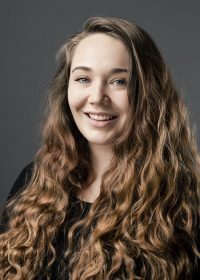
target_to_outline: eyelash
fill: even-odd
[[[123,85],[121,86],[126,85],[127,85],[127,81],[124,79],[119,79],[114,81],[114,82],[118,81],[119,83],[119,81],[124,83],[119,85]]]
[[[89,81],[89,79],[84,77],[80,78],[79,78],[74,81],[76,81],[80,83],[88,83]],[[119,81],[124,83],[122,84],[116,84],[122,86],[127,85],[127,81],[124,79],[116,79],[118,80],[114,80],[112,83],[116,82],[120,82]],[[82,81],[85,80],[84,82]]]
[[[82,77],[84,78],[79,78],[74,81],[76,81],[82,83],[81,80],[87,80],[88,82],[89,79]],[[83,83],[85,83],[84,81]]]

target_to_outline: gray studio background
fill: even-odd
[[[39,127],[44,108],[44,103],[48,86],[55,70],[55,54],[59,48],[68,36],[79,30],[84,21],[91,16],[119,16],[136,22],[149,32],[157,43],[173,75],[177,85],[183,92],[190,111],[191,119],[196,127],[198,142],[200,138],[200,120],[199,116],[200,98],[199,90],[200,48],[200,18],[199,14],[200,6],[199,1],[168,1],[118,0],[108,1],[86,0],[82,1],[46,0],[20,0],[16,1],[0,0],[0,7],[0,193],[0,209],[4,204],[7,196],[12,185],[22,169],[32,160],[39,147]]]

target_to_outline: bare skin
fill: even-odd
[[[99,195],[100,191],[101,182],[102,176],[105,172],[110,163],[111,158],[112,154],[110,146],[107,146],[107,147],[93,144],[90,144],[90,148],[92,157],[92,164],[94,169],[95,177],[94,181],[89,185],[87,186],[86,190],[83,191],[78,194],[77,197],[82,200],[92,203],[94,202]]]

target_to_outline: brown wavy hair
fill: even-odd
[[[49,90],[48,105],[44,120],[41,147],[35,157],[32,175],[26,187],[9,201],[6,208],[9,214],[8,228],[0,235],[0,279],[33,279],[42,271],[47,279],[50,279],[49,270],[58,256],[53,241],[66,222],[69,211],[70,197],[84,189],[92,169],[88,144],[75,125],[67,100],[67,93],[71,62],[77,45],[83,38],[97,32],[103,33],[121,40],[126,46],[130,56],[130,78],[128,84],[129,101],[131,105],[130,120],[123,134],[113,145],[113,157],[109,167],[103,176],[100,194],[91,207],[86,217],[72,226],[66,236],[68,244],[63,269],[68,266],[71,280],[99,279],[152,279],[156,280],[189,279],[200,256],[197,237],[200,218],[200,157],[196,140],[195,129],[191,127],[188,111],[181,94],[177,91],[169,71],[157,47],[148,33],[136,24],[120,18],[104,17],[94,17],[87,20],[81,32],[74,35],[60,49],[58,57],[58,67]],[[78,240],[73,240],[79,230],[81,234]]]

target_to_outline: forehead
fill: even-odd
[[[128,51],[126,47],[122,41],[109,35],[100,33],[96,33],[88,36],[80,41],[75,50],[72,60],[72,68],[78,65],[84,65],[90,67],[98,67],[98,68],[102,66],[111,68],[114,67],[129,67],[129,55]]]

